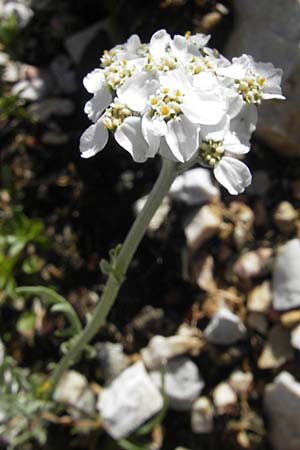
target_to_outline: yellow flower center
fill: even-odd
[[[128,117],[129,117],[133,115],[132,111],[124,104],[116,100],[105,110],[105,112],[102,118],[102,122],[105,127],[109,130],[114,130],[119,126],[120,126],[127,116]]]
[[[221,160],[221,159],[224,154],[223,142],[221,141],[215,141],[211,139],[207,140],[204,140],[201,144],[199,148],[199,154],[205,163],[212,167],[214,167],[217,162]]]
[[[123,84],[127,78],[131,77],[135,70],[135,65],[129,65],[126,59],[120,61],[116,61],[104,68],[104,76],[107,83],[111,88],[115,90]]]
[[[167,116],[169,113],[169,107],[166,105],[162,105],[161,108],[161,113],[162,115]]]
[[[200,57],[198,56],[193,55],[189,60],[187,66],[186,66],[188,71],[190,72],[194,75],[198,74],[204,71],[213,71],[215,67],[215,65],[212,59],[207,56]]]
[[[178,89],[171,91],[168,87],[164,87],[157,92],[157,94],[150,97],[151,115],[157,117],[162,117],[166,121],[171,119],[180,114],[181,114],[181,110],[180,105],[183,99],[183,93]]]
[[[262,88],[264,83],[266,79],[265,77],[258,77],[251,73],[247,76],[239,80],[234,81],[236,82],[238,93],[242,96],[245,102],[249,104],[251,103],[260,104],[262,96]]]

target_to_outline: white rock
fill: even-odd
[[[86,415],[92,416],[95,412],[96,404],[96,399],[95,395],[91,389],[87,387],[82,392],[76,403],[76,408],[71,408],[70,412],[72,416],[73,417],[77,419],[81,417],[83,414]]]
[[[231,201],[229,208],[229,213],[234,223],[233,238],[235,243],[238,248],[243,247],[249,238],[251,236],[254,222],[254,214],[251,208],[242,202],[236,201]]]
[[[273,369],[278,368],[286,362],[294,358],[294,352],[290,344],[290,335],[288,330],[283,327],[279,323],[270,330],[267,341],[260,356],[258,360],[258,367],[261,369]]]
[[[235,0],[233,5],[235,13],[235,27],[225,48],[225,55],[230,56],[236,56],[245,53],[252,55],[256,61],[270,62],[283,69],[283,91],[287,99],[285,101],[263,102],[260,109],[257,132],[269,145],[277,148],[283,156],[299,154],[300,127],[299,125],[300,77],[300,57],[299,46],[300,24],[300,5],[299,0],[259,0],[259,8],[253,0]]]
[[[260,312],[264,313],[269,309],[272,303],[272,293],[271,289],[270,282],[267,280],[250,291],[248,298],[247,307],[249,311],[256,312]]]
[[[182,201],[190,205],[199,205],[206,202],[211,201],[219,197],[220,195],[219,189],[212,183],[210,171],[204,168],[196,168],[185,172],[177,177],[171,186],[169,194],[174,199]]]
[[[275,310],[285,310],[300,307],[300,243],[299,239],[293,239],[289,241],[279,249],[275,261],[273,275],[273,306]]]
[[[81,374],[75,371],[71,370],[66,372],[59,383],[55,391],[54,395],[54,399],[59,402],[65,403],[71,406],[76,406],[79,399],[83,392],[88,386],[86,378]]]
[[[232,373],[229,378],[229,383],[233,390],[238,394],[246,394],[250,390],[253,380],[253,376],[251,372],[246,373],[239,370],[237,370]]]
[[[107,382],[111,382],[115,378],[125,369],[129,366],[129,359],[124,353],[122,344],[116,343],[106,342],[96,343],[95,349],[96,347],[97,357],[100,363],[101,368],[104,374],[104,377]]]
[[[297,223],[299,216],[298,212],[290,202],[286,201],[281,201],[276,207],[274,211],[273,218],[274,223],[279,230],[284,233],[288,234],[296,231]]]
[[[205,254],[198,254],[193,258],[191,258],[190,264],[191,270],[191,274],[192,278],[202,290],[209,292],[214,292],[217,290],[217,286],[214,274],[214,260],[212,254],[203,253]]]
[[[191,250],[195,251],[206,241],[216,234],[217,234],[220,229],[222,223],[220,209],[217,205],[203,205],[193,218],[188,224],[185,228],[185,232],[188,246]]]
[[[23,29],[29,23],[32,18],[34,14],[32,10],[29,7],[22,3],[17,1],[9,1],[4,4],[4,5],[2,9],[2,16],[3,18],[7,18],[13,15],[16,17],[18,26]]]
[[[237,403],[238,399],[236,394],[229,384],[225,382],[222,382],[216,386],[213,391],[213,401],[216,408],[218,414],[221,415],[227,413],[229,413],[232,409]]]
[[[246,333],[246,329],[239,317],[234,314],[228,309],[225,307],[221,307],[214,315],[208,325],[204,331],[204,335],[208,342],[221,345],[230,345],[235,343],[239,341],[245,337]]]
[[[179,327],[177,331],[177,335],[187,337],[198,337],[202,336],[202,332],[197,327],[188,325],[188,324],[183,322]]]
[[[300,417],[299,413],[300,407],[300,385],[289,372],[283,371],[274,380],[274,382],[266,387],[264,397],[264,406],[267,416],[269,424],[269,431],[268,436],[274,450],[299,450],[300,446]]]
[[[160,411],[163,405],[163,399],[159,391],[153,383],[148,375],[142,362],[138,362],[133,365],[122,372],[111,384],[100,393],[97,406],[99,410],[106,431],[115,439],[120,439],[125,437],[140,426],[141,424]]]
[[[248,251],[240,256],[233,266],[233,270],[236,275],[241,278],[245,280],[249,280],[252,278],[258,277],[264,275],[266,271],[266,266],[272,255],[273,251],[271,248],[259,248],[256,250]]]
[[[190,410],[193,403],[204,387],[204,383],[194,362],[187,357],[181,356],[183,357],[178,357],[169,361],[166,366],[165,377],[165,392],[168,397],[170,408],[177,410]],[[154,371],[150,373],[152,379],[157,386],[161,387],[161,371]]]
[[[213,430],[213,425],[214,409],[212,404],[210,400],[206,397],[202,396],[197,399],[192,405],[191,420],[191,428],[194,433],[211,433]]]
[[[148,346],[141,350],[141,356],[147,368],[150,370],[159,368],[162,364],[173,358],[182,354],[188,353],[194,356],[198,355],[202,346],[201,340],[197,337],[176,335],[169,337],[165,337],[158,335],[152,338],[149,343]]]

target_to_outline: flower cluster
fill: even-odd
[[[251,175],[247,167],[239,158],[250,150],[250,138],[256,126],[257,118],[257,107],[262,100],[274,98],[283,99],[280,86],[282,71],[269,63],[255,63],[251,56],[243,55],[230,61],[206,46],[210,36],[199,34],[175,35],[173,40],[165,30],[160,30],[153,35],[149,44],[142,44],[137,35],[132,35],[124,45],[118,45],[109,51],[105,51],[101,59],[101,67],[90,72],[84,79],[84,87],[94,96],[85,104],[85,112],[93,123],[83,134],[80,143],[81,156],[85,158],[91,157],[104,148],[108,140],[109,132],[113,132],[117,143],[130,153],[136,162],[143,162],[159,153],[163,157],[183,163],[192,160],[206,166],[213,168],[216,179],[233,194],[241,193],[251,180]]]

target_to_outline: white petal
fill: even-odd
[[[218,182],[222,185],[228,190],[230,194],[235,195],[243,192],[246,187],[250,185],[252,177],[250,172],[247,166],[242,162],[234,158],[225,156],[217,164],[214,169],[214,174]]]
[[[148,100],[150,95],[155,93],[158,87],[158,81],[153,79],[153,76],[149,73],[136,72],[117,90],[117,94],[121,102],[126,104],[128,107],[134,111],[141,112],[146,108]]]
[[[149,146],[150,153],[156,154],[159,148],[160,144],[161,136],[167,133],[167,127],[165,122],[160,120],[152,120],[147,115],[143,115],[141,123],[141,127],[143,136]]]
[[[249,68],[252,67],[253,63],[253,59],[250,55],[243,54],[242,56],[235,58],[232,59],[232,63],[230,66],[226,67],[221,67],[217,68],[217,74],[235,79],[240,79],[244,77],[247,73]]]
[[[281,87],[281,81],[283,73],[282,69],[274,67],[272,63],[264,63],[260,62],[258,63],[253,63],[253,70],[256,74],[261,76],[265,78],[265,80],[262,86],[262,99],[286,99],[282,94]]]
[[[144,162],[147,158],[155,156],[158,149],[159,139],[156,146],[154,145],[150,147],[144,138],[141,127],[141,118],[135,117],[130,117],[125,119],[123,123],[118,127],[115,133],[115,138],[119,145],[129,152],[133,158],[137,162]]]
[[[262,92],[262,97],[264,100],[275,99],[284,100],[287,98],[283,95],[282,94],[280,86],[279,88],[278,86],[276,90],[274,86],[271,93],[271,89],[270,88],[269,92]]]
[[[187,49],[188,42],[186,38],[184,36],[180,35],[174,35],[172,46],[173,53],[175,49],[175,53],[179,52],[179,53]]]
[[[186,95],[181,106],[182,111],[191,122],[206,125],[210,125],[217,124],[223,117],[227,111],[227,105],[224,99],[219,92],[209,91],[205,92],[201,90],[197,89],[193,89],[193,91]]]
[[[193,83],[195,87],[199,88],[204,92],[209,90],[210,91],[220,91],[220,85],[215,75],[211,72],[200,72],[200,73],[194,76],[193,79]]]
[[[249,139],[254,131],[255,131],[258,117],[256,105],[253,104],[245,105],[245,103],[239,114],[232,120],[231,125],[232,129],[236,129],[238,133],[244,135]]]
[[[91,100],[90,100],[85,104],[84,111],[87,115],[89,119],[95,123],[102,114],[102,113],[106,107],[110,104],[112,100],[112,96],[110,91],[107,87],[103,85],[101,89],[98,91],[96,93]]]
[[[104,148],[108,140],[109,134],[107,129],[105,128],[100,120],[95,124],[91,125],[90,127],[85,130],[80,139],[80,146],[81,156],[84,158],[88,158],[95,155]]]
[[[183,93],[185,92],[189,92],[192,88],[192,77],[184,71],[179,69],[175,69],[163,74],[159,77],[160,84],[161,82],[162,87],[167,87],[170,89],[174,90],[178,89],[179,90]]]
[[[211,37],[212,36],[201,33],[196,33],[196,34],[191,36],[190,40],[191,40],[193,45],[195,45],[198,49],[202,48],[207,44]]]
[[[226,151],[226,153],[229,152],[235,155],[240,155],[248,153],[250,149],[250,142],[246,140],[242,140],[236,133],[228,131],[225,136],[224,140],[223,145]]]
[[[141,46],[141,42],[139,36],[136,34],[134,34],[130,36],[130,37],[127,41],[126,46],[125,44],[126,50],[130,53],[136,53],[140,46]]]
[[[227,111],[228,105],[227,106],[226,96],[224,96],[224,90],[217,80],[216,76],[212,73],[208,72],[203,72],[193,77],[193,81],[194,87],[188,91],[184,97],[181,109],[191,122],[207,125],[217,124],[222,118]]]
[[[231,118],[233,118],[238,115],[245,104],[241,95],[239,95],[234,85],[229,88],[224,88],[224,92],[228,106],[228,108],[227,115],[228,113]]]
[[[283,100],[287,98],[282,94],[282,91],[280,85],[273,84],[266,81],[263,86],[262,93],[262,97],[264,100],[275,99]]]
[[[154,58],[158,58],[163,57],[165,53],[168,45],[171,45],[172,41],[170,35],[165,31],[167,30],[158,30],[158,31],[154,33],[150,41],[149,45],[149,49],[150,53]]]
[[[147,137],[149,133],[150,134],[157,136],[162,136],[166,135],[168,130],[166,122],[161,118],[150,117],[148,114],[144,114],[143,118],[142,119],[142,130],[146,140],[148,141]]]
[[[230,126],[230,130],[226,134],[224,140],[224,146],[225,150],[231,153],[236,154],[243,154],[247,153],[250,149],[250,141],[252,133],[255,131],[257,119],[257,109],[256,105],[250,104],[252,105],[244,105],[239,114],[231,121]]]
[[[172,152],[178,161],[183,162],[188,161],[194,154],[198,147],[199,143],[199,127],[191,122],[183,115],[182,115],[176,119],[172,119],[168,121],[168,132],[165,137],[166,141]]]
[[[89,93],[95,93],[103,87],[104,80],[103,69],[94,69],[93,71],[89,73],[84,77],[83,82],[84,86]]]
[[[257,63],[253,61],[252,67],[255,74],[265,77],[266,79],[265,83],[268,82],[274,83],[280,85],[283,72],[281,68],[275,68],[273,64],[269,62],[267,63],[259,62]]]
[[[225,115],[220,122],[214,125],[202,125],[201,127],[200,134],[200,138],[203,140],[207,140],[211,139],[215,141],[223,141],[224,137],[228,131],[229,129],[230,119],[228,115]]]

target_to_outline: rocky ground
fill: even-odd
[[[142,2],[106,1],[26,0],[0,1],[1,82],[0,93],[1,173],[0,198],[0,380],[0,449],[49,449],[210,450],[300,450],[300,378],[299,361],[300,339],[300,271],[299,210],[300,206],[298,100],[299,83],[298,38],[300,7],[293,1],[263,0],[259,10],[248,0],[221,3],[211,0],[167,0]],[[178,179],[155,216],[131,266],[125,283],[107,321],[82,357],[65,376],[52,401],[45,401],[46,377],[65,349],[64,340],[72,336],[65,313],[51,308],[54,301],[45,295],[15,295],[15,287],[25,285],[40,285],[51,288],[65,297],[84,323],[93,311],[106,278],[99,270],[100,260],[123,239],[157,176],[159,165],[157,159],[138,166],[112,142],[102,153],[89,160],[79,159],[78,139],[88,123],[82,111],[86,98],[81,81],[83,76],[94,67],[102,52],[136,32],[147,42],[153,31],[165,27],[171,34],[188,30],[212,33],[211,44],[230,57],[247,51],[258,60],[271,61],[285,70],[283,90],[288,100],[264,108],[247,162],[253,174],[253,182],[244,194],[234,197],[219,188],[206,169],[194,168]],[[265,26],[266,11],[271,11],[270,24]],[[284,27],[286,21],[293,21],[294,27]]]

